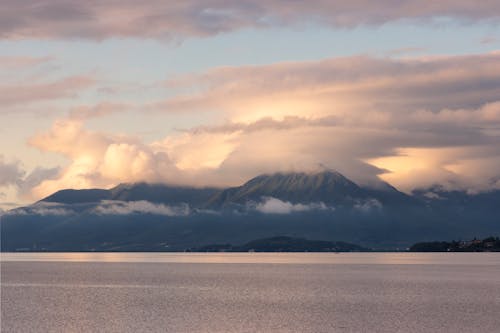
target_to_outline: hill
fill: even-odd
[[[191,249],[192,252],[364,252],[369,251],[369,249],[353,244],[342,242],[337,242],[314,240],[309,240],[302,238],[295,238],[283,236],[254,240],[239,246],[235,246],[228,244],[215,244]]]
[[[411,252],[500,252],[500,238],[496,237],[489,237],[482,240],[475,239],[467,241],[455,241],[447,242],[443,241],[439,242],[425,242],[417,243],[411,246],[409,250]]]

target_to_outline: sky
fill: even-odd
[[[2,0],[0,8],[0,209],[8,209],[32,202],[63,188],[110,188],[120,183],[141,181],[200,186],[235,186],[261,173],[334,169],[363,185],[385,180],[405,192],[439,183],[446,188],[477,192],[500,188],[500,2],[484,0],[479,4],[462,0],[424,1],[368,1],[279,0],[201,1],[116,1]]]

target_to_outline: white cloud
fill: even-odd
[[[110,187],[121,182],[128,182],[143,181],[158,182],[170,179],[175,171],[175,167],[165,152],[155,152],[148,145],[141,143],[136,137],[107,134],[102,132],[90,131],[84,128],[82,120],[64,119],[56,122],[48,132],[35,135],[28,141],[31,145],[45,151],[58,152],[72,161],[67,167],[63,168],[57,178],[45,180],[33,189],[34,196],[40,198],[48,195],[62,188],[75,188]]]
[[[376,199],[372,198],[371,199],[363,200],[364,201],[359,201],[354,205],[354,209],[358,210],[365,213],[368,213],[374,210],[379,210],[383,208],[383,206],[381,202]]]
[[[269,214],[288,214],[296,212],[300,212],[314,210],[325,210],[329,208],[325,204],[321,202],[316,203],[300,204],[302,203],[295,204],[286,201],[282,201],[276,198],[272,197],[266,197],[263,202],[256,204],[255,207],[256,210],[262,213]]]
[[[104,201],[92,211],[95,213],[101,215],[125,215],[137,213],[142,213],[171,216],[185,216],[189,214],[190,210],[188,205],[169,206],[162,204],[158,204],[146,201],[131,201],[127,202],[123,201]]]

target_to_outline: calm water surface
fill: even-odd
[[[451,253],[429,254],[407,253],[329,253],[273,254],[251,253],[240,254],[66,253],[2,253],[1,258],[1,332],[486,332],[500,332],[500,254],[486,253]]]

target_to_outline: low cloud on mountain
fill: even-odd
[[[187,204],[175,206],[154,203],[146,201],[131,201],[127,202],[121,201],[107,201],[105,200],[91,211],[94,213],[100,215],[117,215],[140,214],[148,214],[172,216],[185,216],[190,214],[190,209]]]
[[[33,215],[48,216],[65,216],[77,214],[71,207],[62,205],[56,203],[42,202],[38,202],[38,203],[25,207],[9,210],[4,214],[10,215],[21,216],[25,215],[29,216]]]
[[[319,210],[334,209],[327,206],[322,202],[316,203],[303,204],[301,203],[295,204],[285,201],[280,200],[276,198],[270,197],[265,197],[261,203],[257,203],[254,207],[250,206],[261,213],[270,214],[288,214],[297,212],[301,212],[315,210]]]
[[[357,210],[366,213],[370,213],[370,212],[382,209],[383,207],[382,203],[376,199],[371,198],[371,199],[356,202],[353,207]]]

